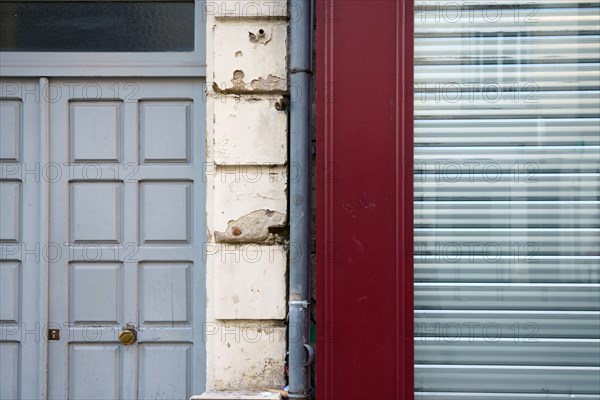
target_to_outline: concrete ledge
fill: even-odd
[[[281,398],[280,394],[266,391],[258,392],[229,392],[221,391],[219,392],[206,392],[199,396],[192,396],[189,400],[280,400]]]

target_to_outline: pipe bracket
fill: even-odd
[[[306,300],[300,301],[294,300],[296,301],[289,301],[289,303],[288,303],[290,307],[303,308],[309,308],[310,303],[307,301]]]
[[[305,349],[306,347],[307,353],[307,362],[303,365],[306,367],[312,364],[314,360],[314,357],[315,353],[313,347],[309,344],[304,344]]]

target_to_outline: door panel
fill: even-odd
[[[146,343],[140,346],[140,361],[139,366],[140,370],[139,377],[140,384],[139,399],[186,399],[190,397],[191,371],[191,355],[192,348],[191,344],[174,343],[169,345],[162,345]]]
[[[66,330],[59,342],[50,342],[49,398],[87,399],[92,398],[143,398],[181,399],[204,390],[204,350],[200,329],[204,320],[204,270],[198,245],[202,240],[204,190],[200,174],[204,142],[203,82],[192,79],[143,79],[132,81],[106,79],[97,81],[59,80],[51,82],[51,136],[50,161],[62,166],[60,176],[50,189],[50,237],[53,242],[62,244],[63,257],[50,265],[50,319]],[[118,337],[125,324],[131,324],[137,332],[137,341],[131,345],[120,344]],[[125,89],[125,95],[119,96],[118,89]]]
[[[69,388],[68,393],[70,399],[102,399],[111,400],[120,398],[120,346],[116,344],[103,344],[99,345],[91,344],[75,344],[70,347],[68,370],[70,374],[69,379]]]
[[[40,190],[45,181],[46,165],[43,161],[43,131],[40,120],[43,105],[40,94],[40,82],[36,80],[11,80],[1,79],[0,84],[0,377],[0,399],[40,398],[43,391],[43,384],[40,373],[44,361],[43,350],[45,345],[44,326],[45,317],[40,311],[45,309],[41,286],[45,285],[42,272],[45,266],[47,248],[40,222]]]

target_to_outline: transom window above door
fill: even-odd
[[[6,76],[173,76],[205,76],[205,23],[202,15],[204,0],[110,1],[32,1],[10,0],[0,2],[0,53],[1,75]]]
[[[0,28],[0,51],[34,51],[117,52],[194,51],[194,1],[165,2],[161,1],[138,1],[134,2],[106,1],[99,2],[81,1],[9,1],[1,3],[2,24]]]

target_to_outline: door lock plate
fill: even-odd
[[[60,339],[60,329],[48,329],[48,340],[53,341],[59,341]]]

